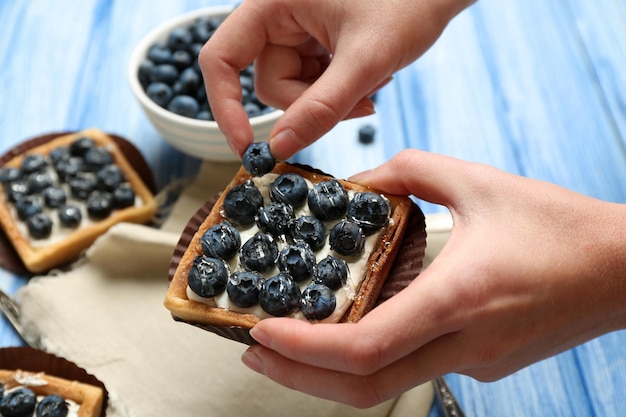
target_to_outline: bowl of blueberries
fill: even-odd
[[[233,154],[212,115],[208,102],[201,71],[197,59],[200,50],[215,30],[232,11],[233,6],[217,6],[197,10],[176,17],[156,27],[145,36],[135,48],[130,58],[128,74],[131,89],[149,120],[166,141],[179,151],[204,160],[217,161],[237,161],[238,157]],[[264,104],[257,98],[254,89],[254,69],[252,65],[240,72],[242,88],[242,103],[248,114],[256,142],[267,140],[272,127],[283,112]]]

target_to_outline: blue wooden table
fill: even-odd
[[[295,158],[342,177],[377,165],[404,148],[414,147],[485,163],[513,173],[552,182],[590,196],[626,204],[626,0],[482,0],[456,18],[438,42],[419,61],[397,74],[394,80],[377,95],[377,115],[344,123]],[[42,133],[95,127],[127,137],[142,151],[153,170],[160,189],[176,178],[192,176],[200,162],[169,147],[150,125],[131,93],[126,78],[126,67],[133,46],[156,25],[176,15],[196,8],[230,3],[225,0],[152,1],[66,0],[0,1],[0,154],[19,142]],[[626,416],[626,332],[616,332],[592,341],[493,383],[481,383],[463,376],[449,375],[449,382],[469,416]],[[26,278],[0,270],[0,288],[11,295],[27,282]],[[4,319],[0,319],[0,346],[20,345],[20,341]],[[377,128],[375,141],[368,145],[359,144],[357,130],[367,122]],[[441,212],[441,207],[423,203],[425,213]]]

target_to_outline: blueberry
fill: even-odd
[[[140,83],[145,90],[151,82],[151,74],[153,70],[154,66],[154,62],[150,59],[146,59],[141,62],[139,66],[137,75]]]
[[[58,208],[58,214],[60,223],[63,227],[74,228],[78,226],[81,222],[82,218],[82,214],[79,207],[74,205],[63,205]]]
[[[81,200],[86,200],[91,192],[95,190],[97,186],[97,179],[94,174],[79,172],[77,175],[69,179],[69,183],[70,191],[72,197]]]
[[[206,256],[215,257],[227,260],[231,259],[239,250],[241,245],[241,239],[239,231],[230,223],[228,221],[224,221],[209,228],[203,235],[200,240],[201,245],[203,252]]]
[[[47,395],[37,404],[35,417],[67,417],[69,410],[68,403],[64,399],[64,398],[58,395]]]
[[[175,28],[171,30],[169,35],[167,39],[167,46],[172,50],[184,49],[193,42],[193,38],[192,34],[189,29],[181,27],[182,28]]]
[[[185,94],[195,96],[197,90],[201,87],[203,87],[202,83],[202,79],[199,73],[195,69],[189,68],[182,70],[177,83],[179,85],[178,94]]]
[[[107,218],[112,212],[114,208],[113,201],[113,197],[111,193],[105,192],[95,191],[89,195],[86,201],[86,207],[89,217],[99,220]]]
[[[306,181],[301,175],[294,173],[285,173],[278,176],[270,186],[270,193],[272,200],[289,204],[296,208],[303,206],[306,200],[308,192],[308,189]]]
[[[279,253],[277,263],[280,271],[283,272],[289,273],[295,281],[299,282],[309,278],[313,275],[316,264],[316,258],[314,253],[308,244],[304,243],[296,243],[298,244],[288,246]]]
[[[27,182],[22,180],[16,180],[18,181],[11,182],[6,189],[6,192],[8,200],[13,203],[30,194],[29,186]]]
[[[87,151],[97,146],[93,139],[86,137],[80,137],[73,141],[70,145],[70,155],[75,156],[84,157]]]
[[[254,236],[247,240],[242,246],[240,252],[240,261],[243,267],[247,270],[262,272],[268,272],[273,268],[277,260],[279,250],[277,244],[272,236],[273,235],[257,232]]]
[[[252,307],[258,303],[260,290],[263,284],[263,278],[259,273],[251,271],[235,271],[230,277],[226,289],[228,295],[231,301],[237,306],[243,308]]]
[[[206,298],[211,298],[223,292],[226,288],[228,282],[229,272],[228,268],[223,260],[200,255],[195,258],[188,275],[188,284],[192,291],[201,297]]]
[[[114,162],[112,154],[104,147],[95,147],[85,152],[84,158],[86,169],[90,171],[95,172],[113,163]]]
[[[328,287],[324,285],[312,283],[307,286],[302,293],[301,298],[300,308],[305,317],[309,320],[322,320],[330,316],[334,312],[336,305],[336,298],[334,292]]]
[[[347,221],[341,221],[333,226],[329,234],[329,240],[330,248],[339,254],[347,256],[354,255],[361,252],[363,249],[365,241],[365,237],[360,227],[355,223]]]
[[[262,114],[262,110],[260,106],[256,103],[250,100],[248,101],[243,103],[243,107],[249,119],[250,118],[256,117]]]
[[[66,203],[67,197],[65,190],[61,187],[57,186],[52,186],[45,189],[42,194],[44,201],[46,207],[53,208],[57,208]]]
[[[168,46],[164,43],[159,42],[151,46],[148,51],[147,56],[149,60],[158,65],[160,64],[171,63],[171,55],[172,53]]]
[[[327,181],[323,181],[317,184],[309,191],[307,199],[308,205],[314,215],[323,221],[338,220],[344,216],[347,210],[349,200],[347,192],[340,182],[335,179]]]
[[[276,161],[271,154],[268,142],[257,142],[249,145],[242,157],[242,163],[247,172],[251,175],[256,176],[261,176],[269,172],[274,168]]]
[[[36,403],[36,396],[33,391],[27,388],[18,388],[10,392],[6,393],[0,401],[0,412],[3,417],[22,417],[29,416],[34,412]]]
[[[279,317],[285,316],[289,314],[299,306],[301,293],[298,285],[287,273],[280,273],[279,274],[265,280],[261,289],[259,296],[259,301],[261,306],[264,311],[271,315]]]
[[[161,82],[166,84],[170,86],[175,83],[179,75],[179,71],[174,65],[170,64],[160,64],[154,66],[152,70],[150,78],[151,82]]]
[[[70,157],[70,151],[68,146],[60,146],[56,148],[55,148],[50,151],[48,156],[53,164],[55,164],[62,160],[62,159],[66,159]]]
[[[188,95],[178,95],[174,96],[167,106],[167,110],[185,117],[194,118],[197,113],[199,109],[199,105],[196,99]]]
[[[315,251],[321,249],[325,244],[326,230],[322,222],[314,216],[300,216],[295,221],[290,224],[290,232],[292,239],[296,242],[305,242]]]
[[[358,141],[362,144],[369,144],[373,143],[375,136],[376,131],[373,125],[369,124],[366,124],[359,129],[358,134]]]
[[[171,63],[180,70],[187,68],[192,65],[194,59],[191,54],[191,53],[186,50],[176,50],[172,53],[171,57],[170,62]]]
[[[153,102],[161,107],[165,107],[169,102],[173,96],[172,88],[164,82],[154,82],[149,84],[146,90],[146,93]]]
[[[277,202],[279,203],[273,202],[259,209],[256,218],[256,223],[260,230],[264,232],[269,233],[277,237],[282,235],[286,235],[289,231],[289,224],[295,219],[295,215],[292,206],[288,204]]]
[[[347,264],[344,260],[329,255],[318,262],[314,271],[313,283],[322,284],[334,291],[343,287],[347,282],[349,270]]]
[[[115,209],[121,209],[129,207],[135,205],[135,193],[133,189],[129,184],[123,184],[117,188],[113,192],[113,201]]]
[[[50,174],[46,172],[34,172],[28,176],[28,183],[29,189],[31,193],[39,193],[51,186],[54,182],[54,180]]]
[[[24,174],[30,174],[35,172],[44,171],[48,164],[47,159],[43,155],[37,154],[29,154],[24,157],[22,161],[21,169]]]
[[[32,238],[39,239],[43,239],[49,237],[51,233],[52,229],[52,222],[48,216],[43,213],[39,213],[32,216],[27,219],[27,226],[30,234]]]
[[[199,120],[212,121],[214,120],[214,118],[212,114],[209,110],[201,110],[196,114],[195,118]]]
[[[9,167],[5,168],[0,168],[0,183],[4,184],[8,184],[18,180],[22,178],[22,173],[20,169],[13,167]]]
[[[84,170],[84,162],[82,157],[77,157],[73,156],[71,157],[62,159],[55,163],[54,167],[59,178],[60,182],[67,182],[73,177],[74,177]]]
[[[98,189],[106,191],[113,191],[119,187],[125,180],[125,176],[124,173],[120,167],[116,165],[107,165],[101,169],[96,173],[97,185]]]
[[[234,223],[244,225],[248,225],[254,222],[259,208],[263,206],[263,196],[251,180],[245,183],[232,187],[225,196],[223,205],[225,216]]]
[[[43,208],[40,201],[38,197],[31,195],[27,195],[15,202],[15,206],[17,213],[19,219],[24,221],[34,215],[42,212]]]
[[[352,221],[360,226],[363,232],[367,235],[371,234],[383,227],[388,223],[391,210],[390,204],[387,198],[380,194],[372,192],[365,192],[355,194],[348,207],[347,216],[348,220]]]

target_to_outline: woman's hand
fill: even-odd
[[[317,396],[361,407],[372,406],[442,374],[457,372],[485,381],[498,379],[532,363],[553,355],[607,332],[626,327],[626,206],[601,202],[550,184],[505,173],[490,167],[409,149],[376,169],[352,179],[388,193],[411,195],[449,207],[455,224],[447,244],[433,263],[404,290],[373,310],[356,324],[314,324],[286,318],[263,320],[252,329],[252,335],[261,344],[250,347],[243,357],[244,364],[285,386]]]
[[[240,70],[255,62],[255,92],[264,103],[286,111],[269,134],[272,152],[277,159],[286,159],[319,138],[341,120],[371,114],[374,110],[370,96],[391,79],[394,73],[419,57],[434,43],[450,20],[474,0],[417,0],[407,1],[387,0],[371,1],[349,0],[248,0],[241,3],[221,25],[202,50],[199,59],[212,111],[234,152],[240,156],[254,137],[241,101]]]

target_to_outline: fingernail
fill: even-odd
[[[254,339],[259,343],[266,346],[270,343],[270,338],[268,334],[264,331],[256,327],[253,327],[249,332],[253,339]]]
[[[241,359],[244,365],[254,371],[258,373],[263,373],[263,364],[260,356],[255,353],[252,349],[247,349],[242,355]]]
[[[300,143],[295,136],[294,132],[288,129],[281,131],[269,139],[270,146],[272,155],[278,160],[286,160],[301,149]]]

